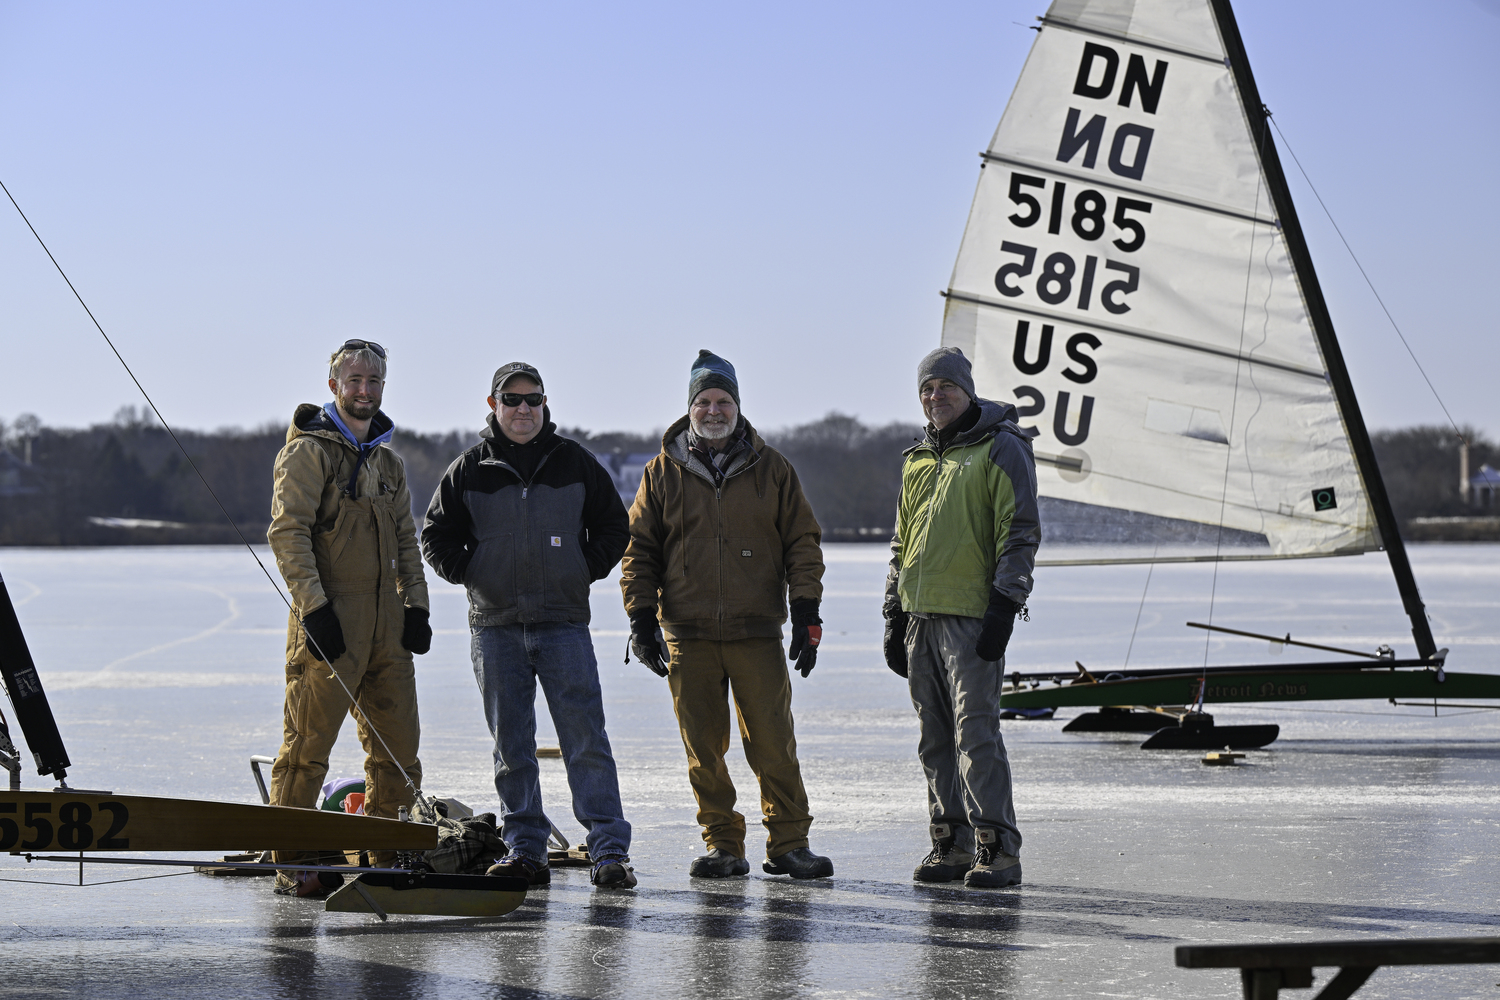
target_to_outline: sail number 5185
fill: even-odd
[[[1108,199],[1104,193],[1087,187],[1074,197],[1069,225],[1076,237],[1088,241],[1098,240],[1105,234]],[[1152,202],[1117,196],[1110,222],[1122,233],[1128,233],[1130,238],[1118,238],[1110,242],[1120,251],[1128,253],[1141,249],[1147,237],[1142,220],[1130,217],[1129,213],[1149,214],[1152,210]],[[1043,219],[1044,211],[1038,197],[1026,192],[1028,187],[1046,190],[1046,181],[1043,177],[1011,172],[1008,198],[1024,210],[1007,216],[1010,222],[1020,228],[1029,228]],[[1053,181],[1047,212],[1047,233],[1060,235],[1067,206],[1067,182]]]
[[[1042,301],[1050,305],[1058,305],[1076,296],[1077,309],[1089,310],[1100,259],[1093,255],[1086,255],[1080,275],[1078,264],[1071,255],[1059,251],[1046,256],[1035,282],[1035,292]],[[1020,297],[1026,289],[1011,280],[1029,277],[1036,270],[1037,248],[1005,240],[1000,247],[1003,253],[1017,255],[1021,260],[1003,265],[996,272],[994,282],[999,293],[1008,297]],[[1114,261],[1105,261],[1103,270],[1122,272],[1124,277],[1105,283],[1099,293],[1099,300],[1104,309],[1113,314],[1122,314],[1130,311],[1130,306],[1118,297],[1138,290],[1140,269],[1136,266]]]

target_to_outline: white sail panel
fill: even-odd
[[[1061,561],[1139,559],[1145,543],[1155,558],[1295,557],[1363,552],[1380,546],[1374,518],[1262,173],[1261,166],[1206,0],[1057,0],[1048,14],[987,154],[949,291],[942,339],[972,357],[980,394],[1016,402],[1035,437],[1042,496],[1088,506],[1097,519],[1128,511],[1118,531],[1086,552],[1050,550]],[[1139,531],[1141,518],[1216,530],[1162,534]]]

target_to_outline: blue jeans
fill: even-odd
[[[502,837],[512,851],[545,863],[550,825],[543,812],[535,744],[535,689],[539,679],[558,735],[578,822],[588,831],[586,843],[592,860],[627,859],[632,828],[623,818],[616,768],[605,729],[601,690],[589,627],[564,621],[539,623],[471,627],[471,656],[489,727],[494,737],[495,786],[502,805]]]

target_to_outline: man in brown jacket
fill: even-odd
[[[271,804],[313,808],[345,713],[353,715],[366,756],[366,814],[392,818],[415,801],[411,789],[420,786],[419,735],[413,657],[430,649],[429,601],[402,460],[388,446],[394,424],[381,410],[387,353],[375,342],[350,340],[331,355],[329,385],[335,399],[321,407],[309,403],[298,406],[275,464],[270,545],[293,602],[288,628],[283,742],[272,770]],[[322,882],[314,872],[279,872],[277,891],[321,897],[342,880],[335,875]],[[306,855],[280,855],[277,862],[304,860]],[[377,863],[391,863],[393,856],[376,855]],[[359,707],[355,712],[346,689],[354,693]]]
[[[790,463],[762,440],[739,412],[739,390],[732,365],[703,350],[689,373],[689,412],[664,434],[662,452],[647,465],[630,513],[630,541],[622,563],[622,586],[634,653],[649,668],[668,679],[689,763],[689,776],[709,853],[691,863],[691,876],[721,878],[747,875],[745,818],[734,809],[736,792],[724,762],[730,739],[729,694],[732,690],[745,755],[760,784],[764,826],[768,829],[766,872],[800,878],[832,876],[832,862],[809,851],[808,832],[812,820],[796,754],[787,658],[793,659],[805,678],[813,668],[821,635],[821,531]],[[782,655],[781,627],[788,619],[788,596],[794,633],[788,658]]]

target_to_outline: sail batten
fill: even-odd
[[[1039,19],[1043,26],[1056,26],[1141,47],[1169,53],[1209,63],[1223,65],[1224,58],[1207,52],[1202,52],[1131,36],[1120,32],[1093,26],[1084,26],[1074,22],[1051,16],[1044,16]]]
[[[1143,545],[1165,562],[1358,554],[1381,547],[1381,532],[1328,358],[1304,288],[1303,270],[1320,304],[1309,262],[1297,263],[1280,219],[1290,208],[1274,198],[1262,158],[1266,138],[1253,131],[1211,0],[1054,0],[987,151],[945,305],[943,340],[971,357],[980,395],[1013,401],[1040,457],[1039,493],[1069,511],[1044,537],[1044,561],[1141,562]]]
[[[1144,186],[1119,184],[1081,173],[1058,168],[1054,165],[1009,157],[985,151],[979,154],[987,162],[1006,164],[1053,176],[1087,183],[1093,186],[1136,193],[1154,200],[1168,202],[1202,211],[1228,216],[1279,229],[1279,221],[1274,218],[1252,215],[1229,206],[1218,205],[1170,194]]]

